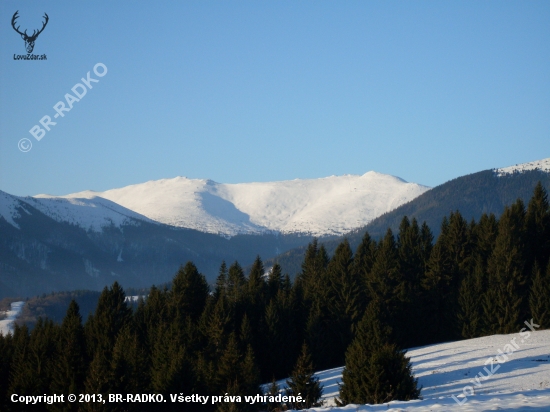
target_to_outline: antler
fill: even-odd
[[[27,36],[26,31],[26,29],[24,33],[23,33],[20,31],[19,30],[20,25],[16,28],[15,26],[16,20],[19,16],[18,15],[18,11],[16,11],[13,16],[11,22],[12,26],[16,32],[23,36]]]
[[[43,27],[36,33],[33,32],[33,35],[31,37],[35,38],[43,31],[47,24],[49,20],[47,13],[45,13],[43,17],[45,18],[45,22],[43,23]]]

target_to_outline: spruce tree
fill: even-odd
[[[297,281],[298,285],[303,291],[305,301],[308,302],[326,299],[327,291],[325,277],[325,272],[329,258],[323,245],[319,246],[316,238],[313,242],[308,245],[302,266],[301,272],[298,276]]]
[[[443,221],[441,233],[432,252],[424,280],[424,285],[427,292],[427,304],[429,308],[426,315],[434,321],[432,325],[437,341],[452,340],[457,339],[460,335],[460,328],[458,324],[457,314],[459,310],[459,292],[460,286],[466,274],[473,270],[474,265],[470,229],[466,221],[458,211],[450,213],[450,218]],[[433,310],[438,311],[429,313]]]
[[[317,302],[311,305],[307,320],[305,327],[305,339],[311,351],[314,366],[318,369],[325,369],[333,366],[331,363],[331,346],[327,338],[329,325],[325,315]]]
[[[239,349],[235,333],[230,333],[225,350],[219,360],[217,367],[217,371],[216,382],[220,392],[230,384],[235,383],[239,378],[239,370],[242,359],[242,354]],[[240,395],[237,393],[230,393],[233,395]]]
[[[209,287],[205,277],[199,273],[197,268],[192,262],[188,262],[185,267],[181,267],[172,282],[172,287],[169,298],[175,314],[176,318],[178,318],[180,323],[183,323],[185,318],[190,317],[190,320],[197,321],[204,309],[209,293]]]
[[[163,324],[159,325],[159,329],[153,342],[151,352],[150,387],[153,392],[163,394],[167,397],[169,393],[182,393],[186,395],[190,394],[193,383],[195,379],[192,364],[188,350],[181,338],[181,334],[178,327],[173,323],[166,322]],[[135,350],[135,357],[140,355],[138,346]],[[130,335],[128,339],[133,339]]]
[[[99,350],[110,362],[110,357],[119,331],[131,321],[131,310],[127,305],[125,298],[125,293],[117,281],[110,289],[105,287],[99,298],[95,313],[88,318],[85,327],[86,336],[88,345],[87,346],[90,356],[94,357]]]
[[[245,395],[254,396],[262,393],[260,386],[261,381],[260,374],[256,361],[253,350],[251,345],[248,344],[243,361],[240,368],[241,395]]]
[[[266,309],[265,319],[266,335],[266,349],[264,358],[262,363],[265,369],[265,373],[272,376],[281,377],[285,372],[285,361],[283,353],[287,338],[289,337],[285,332],[285,326],[282,309],[277,299],[273,299],[268,305]]]
[[[482,258],[478,258],[478,261],[473,272],[468,274],[462,282],[459,293],[459,302],[460,310],[458,315],[462,338],[468,339],[481,336],[483,329],[483,310],[482,301],[484,292],[485,276],[482,260]]]
[[[421,251],[422,259],[424,263],[424,268],[426,268],[428,261],[430,257],[433,246],[433,238],[434,240],[433,234],[431,230],[425,221],[424,221],[421,227]]]
[[[283,347],[283,363],[286,377],[291,372],[293,365],[293,360],[297,358],[300,352],[301,342],[305,342],[305,325],[300,317],[296,316],[303,304],[302,295],[297,293],[291,286],[288,274],[285,274],[282,288],[277,295],[277,301],[282,310],[282,317],[285,327],[286,341]]]
[[[265,271],[263,263],[259,255],[258,255],[252,265],[248,278],[248,284],[249,292],[253,295],[260,293],[262,293],[265,285],[263,278]]]
[[[530,307],[531,318],[544,329],[550,328],[550,262],[548,263],[546,271],[542,272],[537,263],[533,266],[533,272],[534,272],[529,301]]]
[[[214,296],[215,300],[219,299],[222,294],[225,293],[227,285],[228,277],[228,273],[227,266],[224,260],[222,263],[220,267],[218,276],[216,279],[215,287],[214,292]]]
[[[245,287],[247,283],[243,270],[239,263],[236,260],[230,267],[228,273],[227,282],[226,295],[229,301],[232,305],[236,305],[238,303],[243,299],[245,291]]]
[[[492,334],[499,333],[511,333],[517,330],[521,323],[521,319],[526,319],[528,315],[528,291],[524,274],[525,263],[524,248],[525,242],[524,238],[525,234],[524,229],[525,210],[522,201],[518,199],[516,203],[510,207],[506,207],[500,219],[498,227],[498,233],[495,243],[495,247],[488,261],[488,287],[484,299],[484,310],[486,318],[486,333]]]
[[[51,388],[52,392],[65,394],[74,393],[84,393],[84,383],[88,366],[88,361],[85,336],[78,304],[72,300],[61,325],[57,348],[55,361],[53,365]],[[65,411],[77,411],[79,406],[75,403],[55,403],[51,405],[52,410]]]
[[[10,333],[4,335],[0,333],[0,406],[0,410],[4,411],[9,411],[12,405],[8,395],[8,391],[10,379],[10,370],[15,350],[14,339],[14,335]],[[16,325],[16,330],[20,331],[20,329]]]
[[[400,229],[397,241],[397,245],[399,260],[399,267],[405,281],[406,287],[402,293],[404,294],[403,301],[413,301],[416,293],[414,288],[419,284],[421,276],[423,272],[424,266],[421,233],[415,218],[410,225],[406,215],[401,222]]]
[[[456,290],[467,273],[469,268],[473,267],[474,263],[472,259],[472,246],[470,242],[470,230],[468,224],[458,210],[450,214],[449,221],[448,230],[444,233],[443,238],[451,264],[453,285],[456,286]]]
[[[139,326],[142,330],[143,336],[148,336],[151,340],[155,340],[154,336],[160,325],[167,322],[172,319],[172,315],[168,301],[168,289],[161,290],[153,286],[150,290],[146,300],[143,306],[139,305],[136,320],[139,320]],[[91,322],[88,320],[87,325]]]
[[[346,362],[342,377],[342,384],[340,388],[340,399],[336,401],[340,405],[345,405],[351,403],[361,404],[368,403],[381,403],[393,400],[409,400],[418,398],[421,390],[417,388],[417,382],[412,375],[411,365],[405,354],[394,345],[389,343],[390,331],[383,318],[378,302],[373,301],[369,306],[360,324],[355,338],[346,352]]]
[[[262,329],[263,314],[265,313],[267,290],[267,285],[263,276],[265,272],[263,264],[260,257],[257,256],[252,266],[247,282],[247,290],[245,295],[243,304],[245,313],[249,318],[251,329],[257,331]],[[262,339],[258,334],[252,335],[251,343],[255,351],[259,351],[262,347],[260,340]]]
[[[150,375],[149,377],[151,363],[150,354],[145,344],[140,338],[138,333],[131,326],[126,326],[119,334],[113,351],[113,355],[111,364],[112,382],[112,386],[111,391],[115,393],[145,393],[151,390],[150,385]],[[140,407],[130,404],[125,407],[124,410],[140,410]]]
[[[353,262],[354,266],[353,271],[360,277],[362,282],[366,287],[368,275],[372,269],[376,256],[376,242],[371,237],[368,232],[365,232],[359,245],[356,250]]]
[[[344,405],[350,403],[362,403],[361,399],[366,399],[371,383],[369,383],[369,365],[372,355],[379,348],[390,341],[391,329],[386,319],[380,309],[380,301],[374,300],[369,305],[361,321],[358,326],[357,332],[353,341],[346,351],[346,357],[345,366],[342,376],[342,384],[340,388],[340,399],[339,404]]]
[[[55,360],[56,349],[56,345],[58,338],[59,327],[53,324],[52,320],[46,320],[39,318],[23,347],[16,349],[12,365],[11,382],[9,392],[24,395],[42,395],[49,392],[52,376],[52,372]]]
[[[402,279],[397,286],[396,296],[398,300],[398,305],[396,317],[395,328],[398,333],[397,339],[401,346],[413,346],[421,342],[423,338],[419,335],[422,318],[420,311],[421,280],[425,267],[420,229],[415,218],[411,224],[406,216],[401,221],[399,233],[397,240],[398,260],[398,264]]]
[[[269,273],[267,284],[268,296],[269,300],[275,298],[279,290],[281,289],[283,281],[282,270],[281,266],[276,262]]]
[[[219,361],[216,377],[216,382],[219,389],[215,392],[222,393],[226,392],[230,395],[243,397],[248,395],[253,396],[261,394],[260,383],[260,374],[255,359],[254,353],[251,345],[248,345],[244,356],[238,347],[237,340],[233,332],[229,338],[226,349]],[[255,410],[259,404],[253,405],[242,403],[237,406],[233,403],[218,404],[217,411],[230,411],[234,410],[245,411]],[[225,392],[221,391],[225,388]]]
[[[211,309],[205,311],[202,316],[200,322],[200,330],[206,341],[206,346],[203,350],[209,359],[219,359],[225,349],[228,337],[231,332],[235,330],[235,319],[233,306],[231,306],[226,297],[223,294],[214,304],[213,302]]]
[[[528,204],[527,211],[525,218],[526,234],[526,261],[527,265],[526,270],[530,274],[535,261],[540,268],[544,268],[549,260],[550,256],[550,204],[548,200],[548,196],[540,180],[535,187],[533,195]]]
[[[476,254],[482,259],[482,263],[485,269],[486,268],[487,262],[494,249],[496,239],[498,232],[498,222],[494,214],[487,215],[484,212],[475,228],[476,250]]]
[[[422,334],[425,338],[424,344],[453,340],[459,336],[459,329],[457,325],[458,297],[458,290],[453,276],[456,272],[449,252],[447,248],[446,235],[448,231],[448,222],[445,216],[442,223],[442,233],[433,248],[422,281],[423,295],[422,299],[423,327]]]
[[[95,353],[95,354],[89,366],[84,387],[85,393],[94,394],[101,394],[105,400],[112,387],[112,377],[110,361],[106,353],[99,349]],[[85,411],[88,412],[102,411],[105,406],[94,402],[89,402],[79,406]]]
[[[257,256],[251,268],[247,283],[247,301],[249,314],[251,315],[251,323],[257,328],[259,320],[258,312],[262,312],[265,304],[267,293],[267,286],[263,276],[264,276],[265,270],[260,256]]]
[[[287,393],[292,396],[297,396],[301,393],[302,402],[297,402],[291,406],[298,410],[307,409],[312,407],[321,406],[320,400],[322,395],[322,388],[318,378],[314,376],[314,373],[309,350],[305,342],[304,343],[299,357],[289,380],[286,381],[288,386]]]
[[[359,277],[353,270],[353,257],[351,248],[346,238],[337,248],[327,267],[327,276],[330,283],[330,288],[328,306],[331,316],[331,322],[332,326],[330,330],[334,335],[335,345],[333,349],[334,353],[341,354],[340,361],[343,361],[343,355],[352,338],[352,335],[356,325],[359,321],[365,307],[365,300],[361,292],[362,283]]]
[[[396,298],[396,287],[399,283],[400,277],[398,262],[397,248],[392,231],[388,229],[385,236],[379,244],[376,256],[372,269],[368,277],[367,282],[370,301],[376,300],[382,303],[383,307],[387,309],[391,314],[395,313],[397,303]]]
[[[368,396],[363,403],[377,404],[384,403],[394,400],[408,401],[419,398],[421,389],[418,387],[418,383],[412,373],[412,367],[410,363],[410,359],[406,357],[404,352],[400,350],[393,344],[385,344],[374,352],[369,364],[370,388],[368,392]]]
[[[398,328],[403,309],[402,301],[400,299],[400,290],[402,289],[404,280],[399,268],[399,261],[397,247],[392,231],[388,229],[385,236],[379,244],[375,261],[368,279],[369,297],[371,303],[375,302],[390,322],[396,340],[402,340],[403,336]]]
[[[238,339],[241,351],[245,351],[247,347],[253,343],[254,333],[248,318],[246,312],[242,320],[239,330],[239,334]]]

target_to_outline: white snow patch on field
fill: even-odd
[[[5,335],[13,331],[13,323],[21,311],[24,305],[24,301],[19,301],[11,303],[11,310],[4,313],[8,316],[6,318],[0,321],[0,334]]]
[[[413,366],[413,372],[422,388],[422,400],[408,401],[394,401],[379,405],[348,405],[337,410],[362,411],[466,411],[464,412],[494,410],[513,411],[550,411],[550,330],[533,332],[527,337],[518,333],[506,335],[496,335],[411,349],[407,353]],[[323,408],[313,408],[309,411],[324,411],[334,407],[334,397],[338,396],[343,367],[315,373],[323,386],[323,398],[325,402]],[[500,364],[496,359],[499,349],[505,353],[504,347],[514,339],[519,349],[508,355],[508,359]],[[493,375],[476,383],[475,378],[480,373],[487,377],[484,367],[491,368],[486,363],[489,359],[493,359]],[[473,388],[474,393],[460,407],[452,397],[454,395],[461,403],[464,399],[463,389],[468,386]],[[278,381],[279,387],[286,387],[286,381]],[[470,389],[466,389],[465,393],[470,394]]]

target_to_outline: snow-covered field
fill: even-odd
[[[484,411],[492,410],[509,411],[550,411],[550,330],[538,331],[531,333],[526,329],[523,334],[497,335],[412,349],[407,354],[411,359],[414,374],[423,387],[421,394],[423,399],[409,402],[395,401],[380,405],[351,405],[335,410],[364,411]],[[324,407],[310,410],[323,411],[334,407],[334,397],[338,395],[338,384],[341,380],[342,367],[316,373],[324,387]],[[279,385],[285,386],[285,381],[278,381]]]
[[[17,317],[21,311],[23,307],[24,303],[23,301],[19,301],[11,303],[11,310],[7,311],[6,318],[0,321],[0,334],[5,335],[13,331],[13,322]]]

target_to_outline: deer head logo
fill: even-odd
[[[13,16],[11,22],[12,26],[17,33],[21,35],[21,36],[25,42],[25,46],[28,54],[33,52],[35,42],[39,34],[43,31],[47,24],[49,19],[48,15],[45,12],[44,15],[45,20],[43,23],[43,27],[39,30],[34,30],[31,36],[27,35],[27,29],[25,32],[21,32],[19,29],[20,26],[15,27],[16,21],[18,17],[18,11],[16,11]]]

